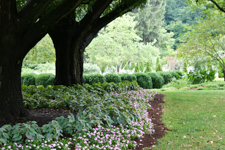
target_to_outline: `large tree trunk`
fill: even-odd
[[[17,117],[27,115],[27,113],[24,106],[22,98],[21,87],[21,68],[22,60],[18,60],[10,61],[13,59],[6,59],[5,60],[4,55],[0,55],[0,115],[0,122],[7,122],[11,121]],[[13,55],[9,57],[13,58]],[[7,50],[10,51],[10,49]]]
[[[72,79],[72,75],[70,69],[71,67],[72,69],[72,63],[73,63],[71,46],[72,40],[72,36],[73,30],[72,32],[73,24],[75,23],[72,16],[71,15],[65,18],[56,25],[55,26],[49,33],[49,34],[51,37],[54,44],[56,55],[56,75],[54,83],[55,85],[59,85],[72,86],[73,82]]]
[[[84,51],[85,49],[96,36],[98,32],[92,32],[86,35],[81,36],[81,32],[86,32],[84,31],[79,31],[81,30],[76,31],[76,23],[73,17],[66,17],[55,26],[54,29],[49,32],[50,37],[51,36],[56,52],[56,70],[55,85],[60,85],[71,86],[74,84],[83,84],[83,59]]]

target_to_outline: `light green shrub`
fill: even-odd
[[[107,83],[112,82],[117,83],[121,82],[121,77],[120,76],[116,74],[109,73],[104,76],[106,78],[106,82],[109,82]]]
[[[54,85],[54,83],[55,75],[50,73],[43,73],[38,75],[37,75],[35,80],[35,84],[36,86],[39,85],[43,85],[45,87],[48,85]]]
[[[34,73],[28,73],[26,74],[22,74],[21,77],[21,84],[28,85],[28,86],[31,85],[35,85],[35,79],[37,75]]]

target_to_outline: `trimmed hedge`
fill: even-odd
[[[42,86],[47,87],[47,85],[54,85],[54,83],[55,75],[50,73],[44,73],[37,75],[35,80],[35,84],[36,86],[39,85],[44,85]]]
[[[104,76],[100,74],[91,74],[89,75],[85,75],[83,76],[84,82],[85,83],[89,84],[100,83],[98,82],[102,83],[106,82],[106,80]]]
[[[174,71],[169,71],[170,75],[171,74],[173,78],[179,79],[180,75],[179,77],[179,74]]]
[[[137,81],[137,79],[135,75],[125,73],[123,74],[119,74],[119,76],[120,76],[122,81],[128,81],[132,82],[133,81]]]
[[[164,78],[158,74],[156,73],[149,72],[147,73],[146,74],[151,77],[153,85],[153,88],[158,88],[156,89],[162,88],[162,87],[164,84]]]
[[[106,78],[106,82],[109,82],[107,83],[111,82],[118,83],[122,81],[120,76],[116,74],[108,73],[110,74],[106,74],[104,77]]]
[[[183,74],[184,75],[182,71],[176,70],[173,71],[176,72],[180,77],[178,78],[182,78]]]
[[[138,84],[139,84],[139,86],[145,89],[152,89],[152,81],[151,77],[148,76],[144,73],[134,73],[135,77],[136,76]]]
[[[22,74],[21,77],[21,84],[28,85],[28,86],[31,85],[35,85],[35,79],[37,75],[34,73],[28,73],[26,74]]]
[[[171,82],[173,77],[172,76],[169,72],[163,72],[161,71],[156,73],[162,76],[164,80],[164,84],[169,84],[167,83]]]

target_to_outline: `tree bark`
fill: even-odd
[[[10,57],[5,57],[5,55],[0,55],[0,105],[0,122],[4,122],[8,121],[9,122],[16,118],[16,117],[28,115],[23,103],[22,95],[21,90],[21,72],[22,60],[20,60],[16,59],[14,55],[9,56],[13,59],[4,59]],[[10,51],[10,48],[6,49],[4,49]]]
[[[54,44],[56,55],[56,76],[54,82],[55,85],[59,85],[72,86],[73,82],[72,81],[72,76],[70,68],[72,68],[73,65],[71,64],[73,63],[71,45],[72,47],[72,40],[74,21],[74,16],[75,15],[71,14],[70,15],[63,19],[56,25],[54,27],[49,33],[50,37],[51,37]]]

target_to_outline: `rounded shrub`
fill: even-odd
[[[35,79],[37,75],[34,73],[28,73],[26,74],[22,74],[21,77],[21,84],[27,85],[27,86],[31,85],[35,85]]]
[[[117,83],[121,82],[121,77],[119,75],[110,73],[108,75],[107,73],[104,77],[106,78],[106,82],[109,82],[107,83],[112,82]]]
[[[137,79],[135,75],[125,73],[123,74],[118,75],[120,76],[122,81],[128,81],[132,82],[133,81],[137,81]]]
[[[173,78],[179,79],[180,75],[179,77],[179,74],[174,71],[169,71],[170,75],[171,74]]]
[[[152,81],[151,77],[147,75],[144,73],[134,73],[134,75],[135,75],[137,79],[137,84],[138,82],[139,86],[145,89],[152,89]]]
[[[164,84],[169,84],[167,83],[171,82],[173,77],[172,76],[169,72],[165,72],[159,71],[161,72],[157,72],[158,74],[162,76],[164,80]]]
[[[183,74],[184,75],[182,71],[177,70],[173,71],[176,72],[179,76],[179,78],[182,78]]]
[[[50,73],[43,73],[38,75],[37,75],[35,80],[35,84],[36,86],[39,85],[43,85],[45,87],[48,85],[54,85],[54,83],[55,75]]]
[[[83,80],[84,84],[88,83],[88,75],[84,74],[83,76]]]
[[[91,75],[87,75],[83,78],[87,78],[84,80],[86,80],[85,83],[92,84],[97,83],[101,82],[99,83],[103,83],[107,81],[106,80],[104,76],[100,74],[89,74]]]
[[[164,80],[163,77],[156,73],[148,72],[150,73],[146,73],[147,75],[151,77],[153,86],[153,88],[157,88],[158,89],[162,88],[163,84],[164,84]]]

